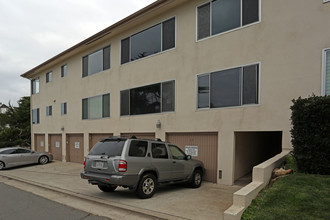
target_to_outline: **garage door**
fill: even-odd
[[[154,140],[155,138],[155,133],[121,133],[121,135],[127,137],[136,136],[138,138],[145,139],[149,139]]]
[[[83,163],[84,159],[84,141],[83,134],[67,134],[67,146],[66,150],[67,154],[67,161],[70,162]]]
[[[60,134],[50,134],[48,140],[50,152],[53,154],[54,158],[54,160],[58,160],[62,161],[62,135]]]
[[[45,135],[43,134],[35,134],[34,137],[34,146],[36,151],[45,151]]]
[[[111,133],[100,133],[98,134],[89,134],[89,149],[90,151],[92,147],[101,139],[103,139],[114,135]]]
[[[178,146],[183,150],[190,150],[192,157],[195,159],[201,160],[204,164],[206,171],[204,178],[205,181],[216,183],[217,181],[217,169],[218,141],[218,137],[217,133],[166,133],[166,140]],[[197,156],[193,156],[194,153]]]

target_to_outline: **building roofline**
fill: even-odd
[[[21,77],[29,79],[32,77],[35,72],[35,71],[48,64],[69,53],[77,49],[78,48],[92,43],[111,33],[111,31],[135,19],[154,9],[158,8],[164,5],[168,2],[171,2],[171,0],[158,0],[153,3],[132,14],[127,17],[108,27],[97,33],[77,44],[64,51],[53,57],[44,62],[30,70],[22,74],[21,73]]]

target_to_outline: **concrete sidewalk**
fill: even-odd
[[[220,186],[215,184],[204,182],[200,188],[196,189],[187,188],[179,185],[161,186],[152,198],[144,200],[137,198],[135,194],[124,188],[117,188],[115,192],[111,193],[105,193],[99,190],[97,186],[90,185],[87,181],[80,178],[80,173],[83,169],[83,165],[74,163],[65,163],[56,161],[45,165],[27,166],[0,171],[1,182],[21,188],[43,196],[52,200],[65,203],[67,205],[95,214],[108,217],[114,219],[206,219],[222,219],[223,212],[232,205],[233,199],[233,193],[240,189],[240,186]]]

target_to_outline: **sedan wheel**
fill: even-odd
[[[0,170],[4,169],[5,166],[3,162],[0,161]]]
[[[39,159],[39,163],[42,165],[46,164],[50,161],[49,160],[47,156],[41,156]]]

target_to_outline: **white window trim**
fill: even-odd
[[[325,89],[326,77],[326,52],[330,51],[330,48],[326,48],[322,50],[322,71],[321,88],[321,96],[325,96],[325,91],[326,87]],[[329,1],[330,3],[330,0],[326,0]]]
[[[228,109],[233,108],[241,108],[253,106],[257,106],[261,105],[261,80],[261,72],[262,66],[261,62],[255,62],[253,63],[245,64],[222,69],[215,70],[207,72],[196,74],[195,93],[195,109],[196,111],[211,110]],[[257,64],[259,68],[258,77],[258,103],[256,104],[249,104],[234,106],[222,107],[210,108],[212,107],[198,108],[198,77],[201,76],[205,75],[209,75],[214,72],[223,71],[232,69],[237,68],[242,68],[248,66],[255,65]],[[208,85],[211,85],[211,79],[209,77],[210,84]],[[209,101],[210,103],[211,96],[209,96]]]
[[[262,19],[261,14],[262,16],[261,10],[262,6],[261,4],[261,0],[259,0],[259,21],[251,23],[247,25],[242,26],[242,6],[241,9],[241,26],[230,30],[213,35],[210,34],[210,36],[200,39],[198,39],[198,8],[208,3],[210,3],[210,7],[212,7],[211,4],[212,1],[208,1],[196,6],[196,14],[195,18],[196,20],[195,25],[196,23],[195,32],[195,42],[198,42],[212,38],[217,36],[226,34],[232,32],[255,25],[261,23]],[[212,26],[212,22],[210,22],[210,29]],[[212,13],[212,11],[211,10],[210,13],[210,17]],[[242,5],[242,0],[241,1],[241,7]],[[330,0],[326,0],[326,1],[330,1]],[[212,29],[209,30],[212,31]]]

